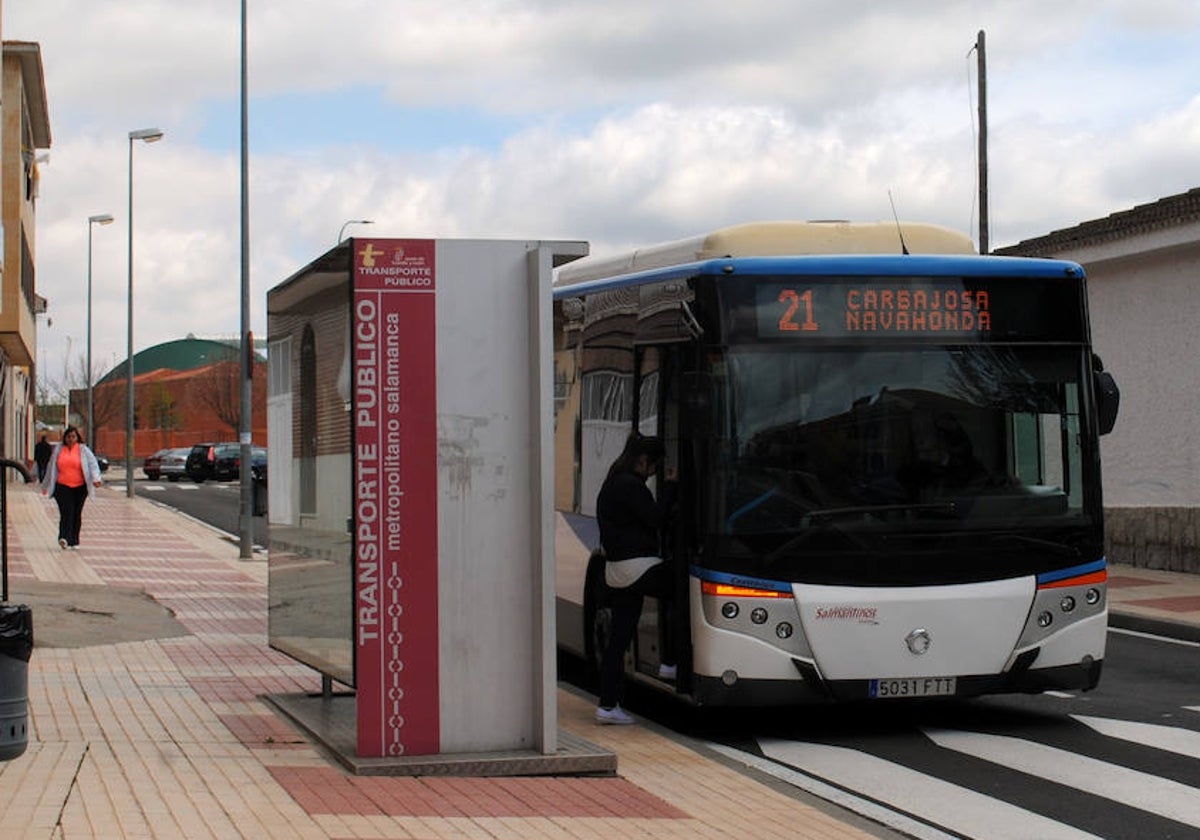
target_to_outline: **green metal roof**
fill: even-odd
[[[185,371],[224,361],[237,361],[239,357],[238,343],[189,337],[156,345],[136,353],[133,358],[135,376],[163,369]],[[97,384],[124,380],[127,376],[126,362],[122,361],[99,380]],[[265,361],[265,356],[256,351],[256,361]]]

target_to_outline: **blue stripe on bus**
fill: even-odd
[[[1037,582],[1038,586],[1061,580],[1101,571],[1106,568],[1106,558],[1102,558],[1086,564],[1037,575]]]
[[[789,593],[792,593],[792,584],[784,581],[777,581],[704,569],[693,565],[688,567],[691,575],[703,581]]]
[[[813,276],[992,277],[1071,277],[1078,280],[1085,276],[1082,267],[1075,262],[1032,258],[958,255],[814,255],[782,257],[749,257],[713,259],[556,286],[553,291],[554,298],[572,297],[597,291],[704,275],[715,276],[741,275],[748,276],[809,275]]]

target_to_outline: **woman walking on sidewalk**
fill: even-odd
[[[60,548],[78,549],[82,509],[93,488],[103,486],[98,462],[94,454],[81,440],[78,430],[73,426],[69,426],[64,433],[62,443],[54,447],[42,485],[43,494],[52,493],[60,512],[59,539]]]

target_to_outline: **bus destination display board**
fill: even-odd
[[[861,278],[832,279],[797,276],[756,282],[753,295],[754,329],[756,338],[801,341],[822,338],[952,339],[958,341],[1028,340],[1045,336],[1053,327],[1046,319],[1056,320],[1058,336],[1071,340],[1082,339],[1080,308],[1065,284],[1024,279],[1019,283],[992,278]],[[743,321],[742,330],[751,325]]]

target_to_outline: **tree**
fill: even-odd
[[[64,378],[60,384],[47,380],[47,388],[61,390],[63,394],[68,395],[69,405],[69,414],[84,431],[86,440],[94,442],[98,431],[106,427],[119,418],[124,419],[126,408],[126,392],[124,382],[111,382],[100,385],[96,384],[105,368],[110,368],[116,363],[112,358],[93,369],[90,380],[93,384],[92,417],[94,429],[87,429],[87,385],[89,381],[86,356],[81,354],[64,362]],[[39,376],[39,397],[43,387]]]
[[[235,436],[240,430],[241,409],[240,366],[236,349],[231,347],[226,358],[209,365],[203,375],[197,377],[195,392],[198,401],[209,408],[220,422],[231,429]]]

